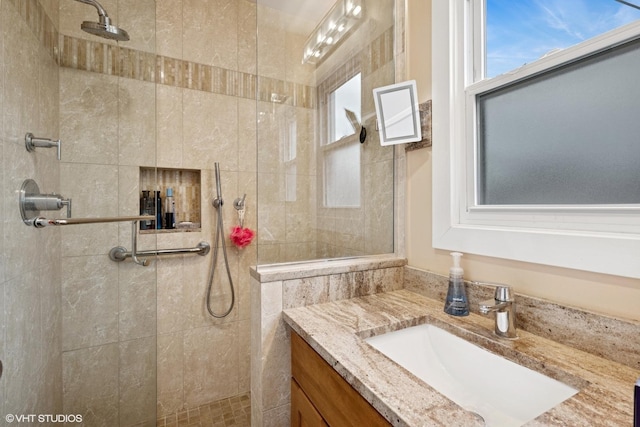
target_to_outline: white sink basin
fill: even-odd
[[[431,324],[424,324],[369,338],[365,341],[418,377],[435,389],[462,407],[483,417],[487,426],[520,426],[542,414],[577,393],[577,390],[560,382],[494,354]]]

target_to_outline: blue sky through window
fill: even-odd
[[[487,47],[487,77],[493,77],[515,69],[525,64],[530,63],[554,50],[568,47],[634,21],[640,19],[640,10],[613,0],[487,0]],[[640,0],[625,0],[629,3],[640,6]]]

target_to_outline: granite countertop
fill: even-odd
[[[484,425],[477,418],[430,387],[363,341],[364,338],[423,323],[430,323],[513,361],[581,390],[577,394],[525,425],[529,426],[584,426],[591,425],[630,426],[633,419],[633,386],[640,373],[635,369],[518,329],[519,339],[511,341],[499,339],[493,333],[493,318],[472,314],[466,317],[452,317],[442,311],[443,303],[407,290],[400,290],[363,297],[289,309],[283,312],[284,321],[309,344],[348,382],[394,426],[458,425],[463,426]]]

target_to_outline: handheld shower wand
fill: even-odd
[[[213,200],[213,206],[217,209],[223,205],[223,200],[221,194],[220,173],[219,167],[219,163],[215,161],[214,166],[215,173],[216,189],[216,193],[217,197]]]
[[[214,165],[216,185],[216,197],[212,203],[217,212],[217,224],[214,245],[214,250],[211,269],[210,270],[206,300],[206,308],[210,315],[216,318],[222,318],[227,316],[233,308],[235,300],[235,295],[227,254],[224,234],[223,215],[222,209],[223,201],[221,193],[221,184],[219,164],[217,161]],[[231,293],[231,302],[227,311],[222,314],[215,313],[212,308],[210,300],[217,260],[219,246],[222,246],[225,265]],[[220,245],[217,244],[220,239]]]

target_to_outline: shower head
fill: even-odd
[[[126,31],[111,24],[111,21],[104,8],[95,0],[76,0],[76,1],[93,6],[97,9],[99,17],[99,22],[85,21],[81,24],[81,29],[86,32],[104,38],[119,41],[127,41],[130,39],[128,34]]]
[[[105,16],[104,23],[101,15],[100,22],[84,21],[81,25],[81,29],[86,32],[94,35],[108,39],[119,41],[129,41],[130,39],[128,33],[124,30],[117,27],[109,24],[109,18]]]

